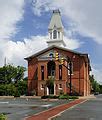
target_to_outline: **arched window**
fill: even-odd
[[[62,80],[62,65],[59,65],[59,80]]]
[[[52,32],[50,32],[50,39],[52,39]]]
[[[55,29],[53,32],[53,39],[57,39],[57,31]]]
[[[55,68],[56,70],[55,66],[56,68],[55,63],[54,61],[49,61],[47,65],[48,75],[49,76],[55,76]]]
[[[60,40],[60,32],[58,30],[58,37]]]
[[[41,79],[44,80],[44,66],[41,66]]]

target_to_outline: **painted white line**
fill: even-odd
[[[8,104],[10,102],[6,101],[8,102],[0,102],[0,104]]]

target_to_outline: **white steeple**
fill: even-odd
[[[50,46],[54,45],[59,46],[65,46],[65,44],[63,40],[63,27],[61,19],[60,11],[58,10],[53,10],[53,14],[48,28],[49,36],[49,40],[47,42],[49,47]]]

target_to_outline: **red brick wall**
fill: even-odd
[[[38,64],[37,60],[38,59],[34,58],[28,61],[28,94],[30,94],[34,89],[36,92],[37,94],[37,80],[34,79],[34,77]]]
[[[62,50],[57,49],[53,49],[56,51],[66,56],[72,57],[71,58],[73,62],[73,72],[74,70],[72,77],[72,87],[73,85],[72,90],[74,87],[76,91],[81,95],[86,95],[90,94],[90,84],[88,70],[88,63],[85,67],[85,62],[84,58],[76,54],[76,55],[71,52],[67,52]],[[47,77],[47,65],[48,61],[37,61],[37,58],[32,58],[34,59],[28,60],[28,90],[29,92],[34,89],[37,91],[37,95],[44,95],[44,91],[45,90],[41,89],[41,84],[45,84],[45,83],[44,79],[42,82],[41,77],[41,67],[43,64],[44,68],[44,76],[45,80],[49,79]],[[64,93],[65,93],[69,92],[69,88],[66,87],[66,84],[67,80],[69,84],[70,81],[68,73],[68,71],[63,65],[62,70],[62,80],[59,80],[59,64],[61,64],[57,61],[55,61],[56,67],[55,82],[54,84],[56,89],[55,92],[58,95],[60,92],[59,87],[58,89],[59,84],[62,84],[62,88]],[[37,68],[38,68],[38,80],[34,80],[34,76]],[[75,55],[75,56],[73,59],[72,56],[73,56]]]

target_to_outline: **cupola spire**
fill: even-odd
[[[65,46],[65,44],[63,40],[63,27],[61,19],[61,15],[59,10],[53,10],[53,13],[48,27],[49,39],[47,42],[48,44],[48,46],[54,45],[61,46]]]

